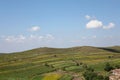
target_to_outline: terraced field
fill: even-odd
[[[82,75],[82,74],[85,70],[84,66],[89,66],[95,69],[95,71],[99,73],[100,74],[108,75],[108,72],[104,71],[105,63],[108,62],[112,65],[120,64],[120,48],[119,46],[115,47],[101,48],[85,46],[84,47],[80,47],[66,48],[62,49],[64,48],[57,49],[59,48],[50,48],[44,47],[46,48],[40,48],[27,51],[23,52],[14,53],[8,54],[1,54],[0,57],[0,80],[76,80],[84,80],[84,78]]]

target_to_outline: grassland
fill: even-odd
[[[27,51],[15,53],[5,54],[1,54],[0,57],[0,80],[74,80],[74,78],[78,78],[80,80],[84,80],[82,74],[85,70],[84,68],[86,65],[91,67],[95,69],[96,72],[103,75],[108,75],[108,72],[104,71],[105,63],[108,62],[112,65],[115,66],[116,64],[120,64],[120,48],[119,46],[103,48],[93,47],[85,46],[83,47],[64,48],[47,48],[47,47],[35,49]]]

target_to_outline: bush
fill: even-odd
[[[109,77],[101,75],[97,74],[99,73],[94,72],[94,69],[92,68],[87,68],[85,72],[84,71],[83,75],[85,79],[86,80],[109,80]]]
[[[85,64],[84,64],[81,66],[85,69],[87,69],[89,67]]]
[[[114,68],[108,63],[106,63],[104,70],[109,72],[110,71]]]
[[[86,68],[87,72],[88,71],[94,72],[94,69],[90,67]]]
[[[109,80],[109,76],[105,76],[104,79],[105,80]]]
[[[116,64],[118,65],[115,65],[115,68],[119,69],[120,67],[120,65]]]
[[[96,77],[97,79],[97,74],[94,72],[89,71],[85,71],[83,74],[83,75],[85,79],[86,80],[95,80]]]

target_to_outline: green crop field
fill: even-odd
[[[0,80],[73,80],[76,78],[80,80],[84,80],[83,73],[85,71],[85,67],[87,66],[92,67],[95,71],[96,72],[102,75],[109,75],[109,72],[106,72],[104,69],[106,63],[108,62],[113,66],[120,64],[120,48],[119,46],[109,47],[104,48],[94,47],[85,46],[83,47],[64,48],[46,48],[48,47],[43,48],[39,48],[27,51],[14,53],[5,54],[1,54],[0,57]]]

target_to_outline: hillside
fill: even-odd
[[[120,53],[120,46],[115,46],[111,47],[101,48],[99,48],[110,52]]]
[[[105,71],[104,70],[105,63],[108,62],[112,65],[115,66],[116,64],[120,64],[120,46],[102,48],[100,47],[96,47],[84,46],[82,47],[63,48],[50,48],[46,47],[34,49],[22,52],[13,53],[7,54],[1,54],[0,57],[0,80],[59,80],[72,80],[76,79],[80,80],[84,80],[82,74],[85,70],[84,66],[86,65],[95,69],[96,72],[103,75],[107,75],[109,74]]]

